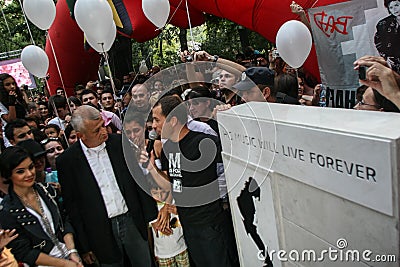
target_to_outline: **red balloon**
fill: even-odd
[[[48,81],[50,94],[55,94],[56,87],[63,87],[63,80],[65,88],[68,95],[73,95],[75,84],[80,83],[84,85],[91,80],[96,80],[100,57],[94,50],[89,51],[85,51],[84,46],[84,36],[77,24],[71,17],[66,1],[58,1],[56,8],[56,17],[51,27],[48,32],[51,39],[58,64],[60,69],[61,77],[60,76],[54,55],[50,43],[49,38],[46,42],[45,51],[49,59],[49,77]]]

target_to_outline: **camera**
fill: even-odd
[[[365,66],[359,66],[358,73],[359,79],[362,80],[366,80],[366,73],[367,67]]]

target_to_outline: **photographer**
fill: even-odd
[[[376,90],[383,96],[394,103],[398,107],[400,108],[400,75],[398,74],[390,68],[384,58],[375,56],[364,56],[354,62],[354,70],[359,70],[362,65],[368,68],[366,71],[365,80],[360,80],[361,83],[372,88]]]

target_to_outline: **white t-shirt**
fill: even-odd
[[[158,238],[156,233],[152,227],[154,239],[154,252],[155,256],[163,259],[167,258],[171,258],[181,253],[187,249],[183,234],[183,230],[179,220],[178,216],[174,214],[171,214],[171,218],[177,218],[177,224],[176,222],[177,227],[172,229],[173,233],[168,236],[164,235],[160,232],[158,232]],[[165,204],[157,201],[158,210],[160,210]]]
[[[3,139],[5,147],[7,147],[11,146],[11,144],[7,138],[6,138],[4,129],[7,124],[7,122],[3,117],[3,115],[5,115],[9,114],[9,112],[7,108],[0,102],[0,115],[2,123],[3,135]]]

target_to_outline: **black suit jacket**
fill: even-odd
[[[108,217],[107,212],[101,192],[96,180],[82,149],[80,142],[78,141],[57,158],[57,164],[58,176],[61,186],[66,209],[76,233],[77,246],[82,254],[93,250],[100,263],[112,263],[120,260],[122,256],[119,251],[113,235],[111,223]],[[145,179],[143,173],[138,164],[132,149],[126,149],[128,167],[126,163],[123,151],[121,135],[109,135],[106,145],[106,149],[109,156],[118,185],[125,200],[130,213],[136,225],[144,240],[147,240],[147,226],[149,222],[157,218],[157,207],[155,201],[145,192],[139,186],[135,179],[142,181]],[[132,173],[128,170],[132,169]]]
[[[3,229],[15,229],[19,236],[8,245],[12,250],[12,252],[17,260],[28,264],[33,267],[38,257],[41,252],[48,254],[53,249],[54,245],[50,237],[45,232],[41,226],[39,220],[26,209],[10,186],[9,194],[4,199],[0,206],[0,223]],[[63,236],[68,233],[73,233],[72,227],[70,223],[61,217],[61,213],[58,209],[57,198],[55,190],[47,184],[44,184],[44,188],[36,183],[34,187],[46,204],[51,213],[56,234],[60,242],[63,242]]]

